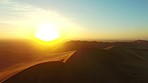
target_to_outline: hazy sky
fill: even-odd
[[[0,36],[1,38],[12,37],[16,37],[23,38],[31,36],[35,31],[37,26],[42,23],[47,22],[52,23],[58,25],[61,32],[65,36],[69,36],[69,38],[74,39],[93,39],[98,40],[96,39],[109,40],[121,40],[142,39],[148,39],[148,0],[1,0],[0,3]]]

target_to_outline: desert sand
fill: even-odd
[[[24,70],[12,76],[8,79],[3,81],[3,83],[148,83],[148,42],[139,40],[138,41],[130,42],[98,42],[78,41],[73,41],[65,43],[65,44],[54,51],[55,55],[61,56],[62,54],[62,59],[57,58],[59,59],[57,60],[55,59],[50,62],[51,57],[46,57],[47,60],[44,62],[38,61],[41,63],[32,63],[30,64],[35,64],[27,67],[27,69],[23,68]],[[68,53],[68,57],[64,57],[67,56],[64,52],[66,52],[67,55]],[[28,60],[27,64],[28,66],[30,62]],[[1,70],[1,77],[2,77],[3,70],[2,72]],[[24,64],[20,64],[21,66],[25,66]],[[3,75],[7,75],[8,74],[3,74]],[[7,70],[11,70],[11,67],[10,69]],[[77,51],[72,51],[75,50]]]

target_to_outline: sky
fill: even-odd
[[[97,40],[134,40],[141,39],[148,40],[148,0],[1,0],[0,3],[0,38],[31,38],[35,32],[38,26],[43,23],[49,23],[57,25],[63,37],[71,39]]]

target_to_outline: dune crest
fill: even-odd
[[[102,49],[106,50],[109,50],[113,48],[115,46],[109,46],[105,48]]]
[[[58,61],[62,61],[62,59],[65,64],[66,62],[69,58],[71,55],[74,55],[72,54],[76,52],[74,51],[69,51],[69,52],[55,53],[56,54],[52,53],[54,54],[48,54],[50,55],[42,58],[34,59],[34,61],[30,61],[19,63],[13,66],[11,66],[7,68],[3,69],[5,70],[0,71],[0,82],[2,82],[8,79],[14,75],[34,65],[36,65],[42,63],[49,62]]]

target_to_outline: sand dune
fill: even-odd
[[[22,46],[23,49],[17,49],[20,47],[16,47],[16,44],[15,46],[11,48],[10,46],[6,47],[7,43],[4,47],[4,44],[3,47],[1,45],[0,55],[1,53],[0,57],[1,59],[0,64],[1,62],[0,67],[0,82],[2,82],[6,80],[19,72],[32,66],[37,64],[47,62],[60,61],[64,60],[65,63],[66,61],[75,51],[64,52],[60,53],[51,53],[49,52],[48,54],[43,52],[39,54],[36,54],[40,52],[38,52],[33,55],[30,55],[34,53],[31,52],[26,50],[29,48],[25,48]],[[11,49],[14,48],[16,49]],[[26,53],[27,51],[27,55]],[[8,45],[9,43],[10,44],[9,42]]]
[[[16,65],[11,66],[7,68],[6,68],[0,72],[0,81],[2,82],[6,80],[19,72],[24,70],[25,69],[26,69],[34,65],[41,63],[47,62],[60,61],[64,60],[65,63],[66,60],[68,56],[69,59],[69,55],[70,56],[76,51],[70,51],[72,52],[67,52],[63,53],[55,54],[52,55],[52,54],[47,57],[45,57],[33,60],[34,61],[28,61],[16,64]]]
[[[72,50],[78,50],[75,52],[76,51],[71,51],[69,54],[73,56],[66,55],[69,56],[62,61],[66,62],[67,63],[60,62],[55,60],[54,62],[47,62],[32,66],[22,71],[8,79],[3,82],[4,83],[148,83],[148,57],[148,49],[148,43],[144,42],[143,44],[140,40],[140,43],[134,42],[122,42],[106,43],[100,42],[102,43],[94,42],[84,42],[78,41],[80,42],[71,42],[67,43],[63,46],[54,51],[57,52],[63,52]],[[56,55],[58,54],[54,54],[52,55]]]

